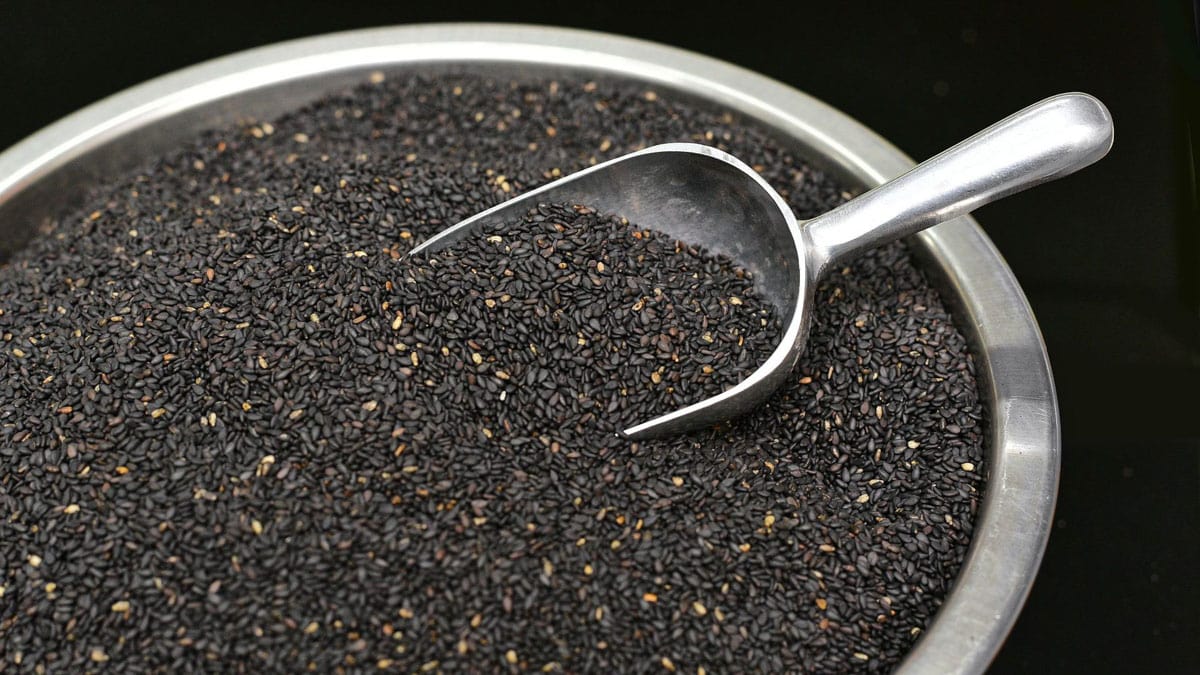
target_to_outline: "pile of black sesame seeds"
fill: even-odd
[[[428,259],[402,260],[413,244],[463,217],[560,175],[655,142],[693,140],[730,150],[760,171],[804,218],[823,211],[847,197],[832,181],[733,115],[626,84],[395,75],[267,123],[210,133],[158,162],[94,191],[83,209],[65,214],[0,270],[0,665],[36,672],[339,672],[708,672],[885,671],[893,668],[931,620],[962,562],[982,484],[982,412],[967,345],[937,295],[898,243],[868,254],[820,283],[809,346],[792,382],[760,411],[724,430],[630,445],[611,430],[719,390],[740,378],[770,351],[776,325],[734,265],[585,208],[548,204],[519,223]]]

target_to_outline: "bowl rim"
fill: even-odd
[[[440,63],[550,65],[635,79],[693,94],[754,119],[819,154],[822,162],[870,187],[913,167],[912,160],[871,130],[832,107],[785,84],[723,61],[649,41],[584,30],[517,24],[460,23],[395,26],[331,33],[242,51],[157,77],[96,102],[30,135],[0,155],[0,221],[13,198],[76,161],[176,115],[279,84],[372,69]],[[904,673],[979,673],[986,669],[1012,628],[1030,590],[1048,540],[1057,493],[1061,445],[1057,400],[1046,350],[1028,302],[1003,259],[972,217],[962,217],[919,233],[909,240],[915,252],[936,267],[943,287],[973,345],[980,385],[989,414],[988,476],[970,547],[957,577],[940,610],[897,669]]]

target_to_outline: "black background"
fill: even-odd
[[[1108,158],[1079,174],[982,209],[976,215],[1020,279],[1043,329],[1055,372],[1063,429],[1063,468],[1055,529],[1031,598],[991,672],[1194,672],[1200,633],[1200,238],[1196,181],[1200,147],[1200,65],[1195,7],[1185,0],[1066,0],[1035,2],[897,2],[848,8],[840,2],[602,3],[303,2],[67,2],[0,0],[0,148],[101,97],[154,76],[226,53],[290,38],[365,26],[436,21],[500,21],[564,25],[627,34],[682,47],[746,66],[810,93],[865,123],[920,160],[1025,105],[1060,91],[1083,90],[1098,96],[1113,112],[1118,139]]]

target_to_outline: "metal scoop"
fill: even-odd
[[[798,222],[784,199],[747,165],[725,152],[700,144],[674,143],[654,146],[596,165],[527,192],[450,227],[412,250],[411,254],[429,254],[489,225],[516,222],[536,203],[579,203],[729,256],[753,273],[756,289],[778,309],[785,329],[781,342],[761,366],[736,385],[715,396],[623,430],[632,440],[696,430],[741,415],[765,401],[786,379],[804,349],[816,281],[826,269],[863,251],[965,214],[994,200],[1069,174],[1100,159],[1110,149],[1114,135],[1110,113],[1097,99],[1080,92],[1050,97],[999,122],[891,180],[814,219]]]

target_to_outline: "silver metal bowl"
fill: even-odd
[[[42,220],[78,198],[100,177],[166,151],[199,131],[247,117],[270,118],[333,91],[361,81],[375,69],[465,70],[547,74],[605,74],[672,90],[737,111],[751,123],[763,125],[797,153],[853,187],[866,188],[906,171],[914,163],[882,138],[835,109],[785,85],[721,61],[642,41],[583,31],[514,25],[446,24],[361,30],[294,41],[235,54],[166,75],[107,98],[55,123],[0,154],[0,253],[11,252],[34,234]],[[1057,490],[1060,444],[1057,402],[1044,344],[1024,295],[998,252],[971,218],[960,218],[916,235],[910,243],[958,315],[960,327],[972,342],[990,427],[987,481],[971,547],[952,590],[931,624],[899,667],[903,673],[978,673],[987,667],[1012,627],[1030,589],[1048,538]]]

